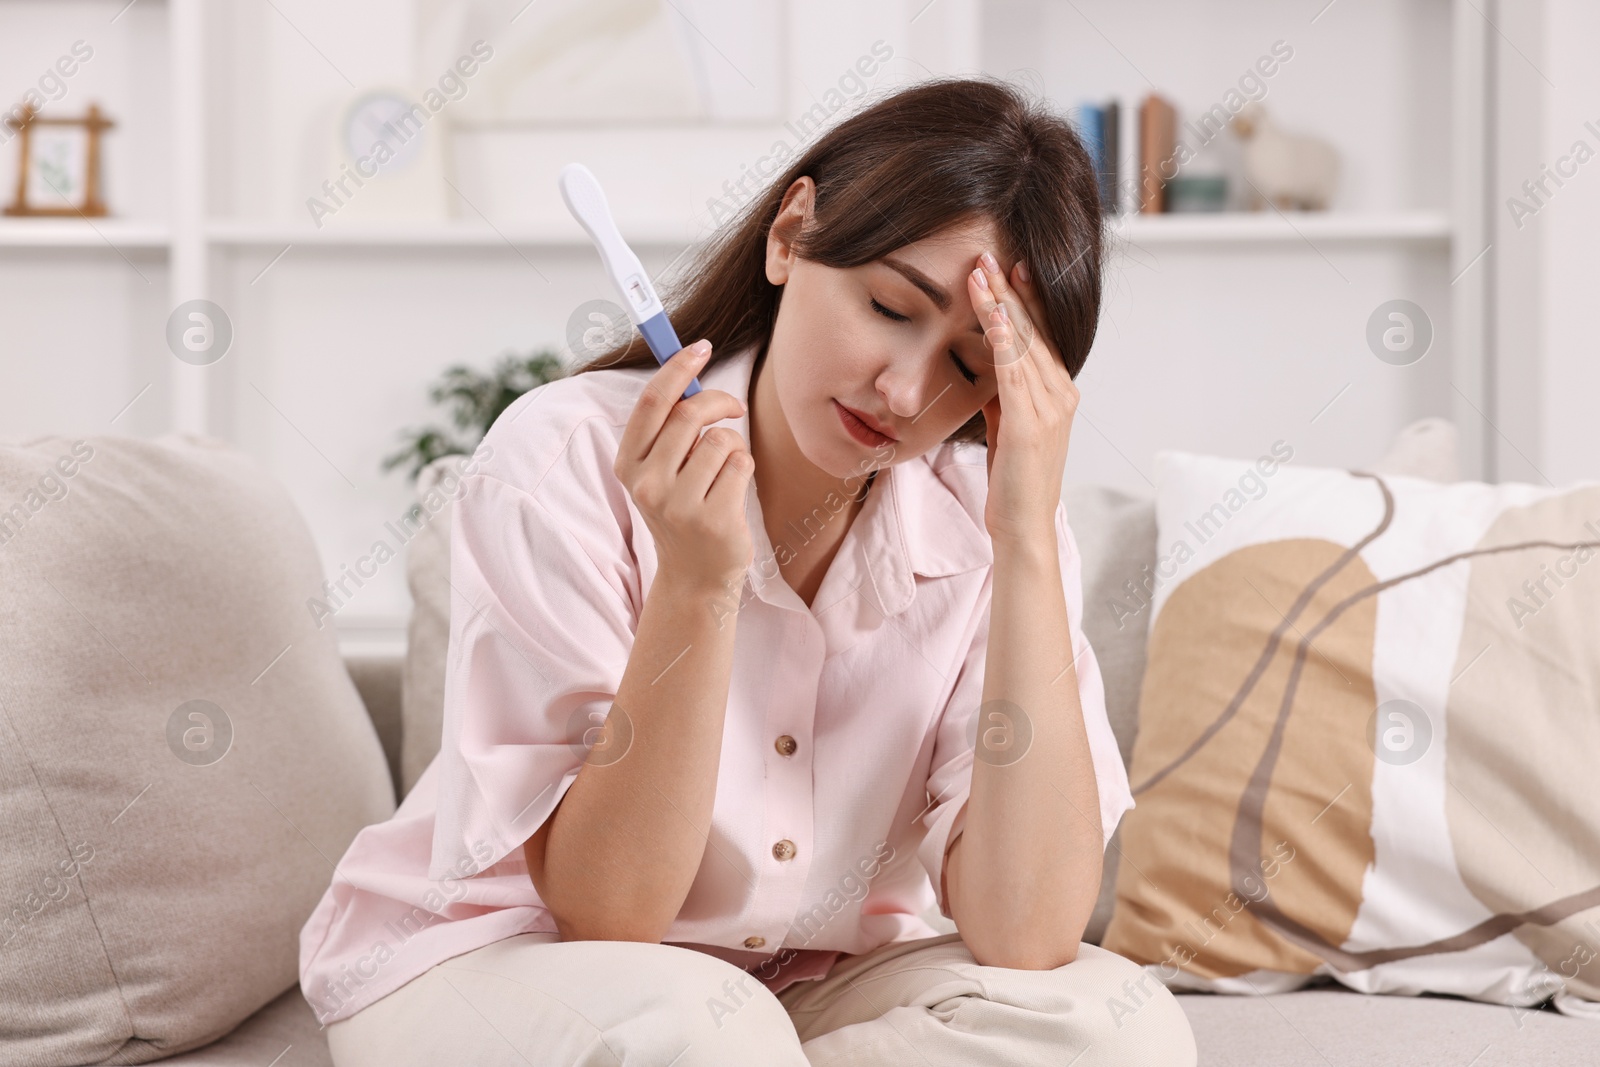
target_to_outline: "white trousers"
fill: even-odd
[[[978,965],[958,934],[888,944],[865,954],[841,958],[826,979],[796,982],[776,997],[747,972],[705,953],[679,946],[623,941],[560,942],[555,932],[517,935],[446,961],[326,1031],[335,1067],[427,1067],[461,1064],[489,1067],[834,1067],[1041,1065],[1065,1067],[1196,1067],[1194,1035],[1178,1002],[1153,974],[1123,957],[1086,942],[1073,962],[1053,970],[1033,971]]]

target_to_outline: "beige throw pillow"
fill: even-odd
[[[171,435],[153,441],[101,436],[0,443],[0,949],[0,1060],[44,1067],[146,1063],[217,1040],[298,982],[298,932],[334,876],[334,865],[361,827],[393,815],[393,793],[381,746],[342,662],[333,626],[318,628],[305,604],[319,593],[324,573],[308,530],[287,492],[253,462],[216,439]]]

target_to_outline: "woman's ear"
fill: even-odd
[[[809,218],[814,204],[815,184],[810,176],[801,176],[794,181],[785,192],[778,211],[769,229],[767,238],[765,270],[768,281],[776,286],[785,284],[797,258],[793,248],[794,242]]]

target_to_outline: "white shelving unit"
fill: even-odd
[[[312,31],[321,48],[279,24],[289,15],[218,0],[142,0],[115,27],[143,20],[124,52],[157,45],[125,62],[140,63],[139,88],[122,101],[123,118],[140,107],[164,114],[165,128],[145,140],[163,178],[143,183],[160,189],[164,218],[0,220],[0,266],[33,256],[87,286],[136,340],[122,358],[130,369],[94,406],[115,415],[152,377],[167,376],[169,428],[242,437],[291,481],[314,522],[331,574],[353,545],[398,512],[398,487],[380,486],[369,457],[402,416],[389,415],[422,394],[417,383],[444,364],[559,335],[572,308],[604,291],[585,238],[568,220],[488,224],[474,211],[447,222],[363,222],[332,216],[322,228],[265,217],[276,207],[242,176],[263,159],[301,150],[294,125],[259,130],[241,114],[275,84],[261,74],[267,60],[234,53],[251,36],[228,22],[255,18],[282,33],[277,60],[294,59],[294,87],[322,78],[334,94],[346,87],[328,68],[335,58],[343,69],[362,48],[322,57],[340,30]],[[1415,190],[1366,198],[1363,210],[1122,216],[1110,226],[1113,244],[1146,251],[1188,279],[1214,256],[1261,282],[1282,264],[1298,264],[1308,290],[1294,300],[1368,299],[1336,280],[1323,258],[1376,270],[1379,287],[1400,295],[1414,282],[1448,300],[1449,379],[1432,378],[1433,403],[1453,403],[1468,476],[1495,477],[1485,420],[1494,412],[1488,322],[1494,294],[1483,260],[1495,206],[1488,200],[1489,60],[1493,31],[1473,0],[1406,0],[1429,26],[1449,24],[1447,87],[1429,66],[1428,82],[1390,78],[1389,88],[1410,86],[1414,98],[1398,97],[1387,133],[1448,125],[1449,156],[1436,162],[1450,189],[1445,203]],[[197,296],[221,300],[246,328],[247,345],[226,367],[197,368],[165,356],[159,327],[169,309]],[[1227,306],[1194,307],[1148,273],[1133,273],[1138,283],[1156,285],[1136,311],[1144,319],[1183,316],[1174,344],[1149,357],[1175,360],[1229,346],[1251,307],[1248,289],[1226,290]],[[1035,0],[944,0],[912,29],[925,35],[937,19],[949,19],[954,68],[972,70],[998,16]],[[662,209],[656,220],[622,226],[653,270],[703,236],[679,211]],[[1120,60],[1095,33],[1048,34],[1013,14],[1015,41],[1044,40],[1041,55],[1065,68],[1096,48],[1113,74]],[[382,391],[383,415],[319,406],[313,390],[357,394]],[[335,476],[307,446],[334,454],[382,503],[344,501],[349,479]],[[1334,7],[1315,28],[1322,36],[1338,18],[1351,17],[1346,33],[1358,33],[1389,16]],[[1327,71],[1316,71],[1311,29],[1302,28],[1307,48],[1292,76],[1332,90]],[[1188,46],[1175,55],[1224,85],[1231,74]],[[1262,378],[1261,391],[1239,406],[1252,421],[1279,382]],[[1278,10],[1263,2],[1248,35],[1217,28],[1217,39],[1254,35]],[[826,34],[790,18],[804,48],[820,48]],[[1351,142],[1339,146],[1357,163],[1385,149]],[[1127,420],[1163,421],[1129,403],[1116,412]],[[1281,291],[1267,296],[1268,307],[1292,318]],[[1343,376],[1308,404],[1308,417],[1339,387]],[[1128,429],[1133,456],[1149,448],[1136,429]],[[261,158],[234,159],[253,137]],[[1245,343],[1272,352],[1274,342],[1251,334]],[[1382,417],[1416,401],[1415,395],[1391,402]],[[395,307],[415,318],[393,330]],[[1100,336],[1114,341],[1120,324],[1109,321]],[[1051,17],[1089,17],[1072,5]],[[225,141],[241,122],[252,137]],[[105,0],[103,25],[122,5]],[[40,319],[33,336],[47,336],[52,327]],[[418,293],[443,295],[421,308]],[[850,30],[870,42],[877,30]],[[117,256],[138,264],[138,278]],[[1099,431],[1084,428],[1087,448]],[[470,152],[465,167],[485,165]],[[894,40],[908,52],[914,39]]]
[[[0,225],[0,249],[103,249],[167,257],[171,305],[208,294],[214,257],[247,250],[316,249],[381,249],[399,254],[442,250],[581,249],[585,240],[575,225],[489,227],[477,220],[442,223],[331,223],[325,228],[209,218],[207,204],[207,66],[220,60],[207,46],[203,0],[164,0],[171,60],[170,115],[173,162],[169,221],[104,220],[4,220]],[[1112,227],[1113,240],[1143,247],[1284,246],[1363,243],[1448,249],[1452,277],[1453,379],[1461,389],[1459,427],[1472,437],[1466,450],[1475,475],[1485,474],[1486,443],[1468,407],[1484,411],[1492,404],[1487,393],[1484,312],[1488,300],[1486,273],[1469,269],[1487,245],[1484,200],[1487,42],[1485,25],[1470,0],[1453,0],[1451,109],[1454,191],[1449,211],[1205,214],[1119,217]],[[214,417],[196,369],[174,361],[172,372],[178,379],[175,428],[215,433]],[[689,244],[703,235],[681,226],[633,227],[626,235],[639,245],[668,247]]]

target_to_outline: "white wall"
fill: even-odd
[[[1497,479],[1545,484],[1547,424],[1545,386],[1549,350],[1547,345],[1545,235],[1549,233],[1555,207],[1517,225],[1507,205],[1508,196],[1520,194],[1521,183],[1539,174],[1541,165],[1550,163],[1548,125],[1553,119],[1546,114],[1547,28],[1552,17],[1551,0],[1527,0],[1523,3],[1502,5],[1496,21],[1500,31],[1493,39],[1497,103],[1494,121],[1494,191],[1489,207],[1494,245],[1483,261],[1492,272],[1494,311],[1492,376],[1495,380],[1495,410],[1485,413]]]
[[[1522,438],[1539,451],[1537,461],[1544,475],[1557,484],[1577,478],[1600,478],[1600,339],[1597,335],[1595,301],[1600,272],[1600,156],[1593,155],[1528,224],[1542,242],[1540,315],[1543,325],[1542,343],[1533,349],[1539,355],[1542,435]],[[1545,151],[1540,161],[1552,165],[1581,139],[1592,153],[1600,153],[1600,67],[1596,62],[1595,47],[1600,40],[1600,8],[1587,0],[1546,0],[1550,14],[1545,27],[1546,83],[1542,125]]]
[[[1600,37],[1600,10],[1584,0],[1522,0],[1498,5],[1494,12],[1498,98],[1493,247],[1486,260],[1494,269],[1496,410],[1489,413],[1498,479],[1553,484],[1600,477],[1600,353],[1593,321],[1594,295],[1600,272],[1595,241],[1600,231],[1600,82],[1591,47]],[[1523,183],[1540,179],[1572,152],[1580,140],[1594,157],[1558,186],[1552,179],[1535,198],[1523,190]],[[1537,209],[1531,216],[1514,213],[1512,200]]]

